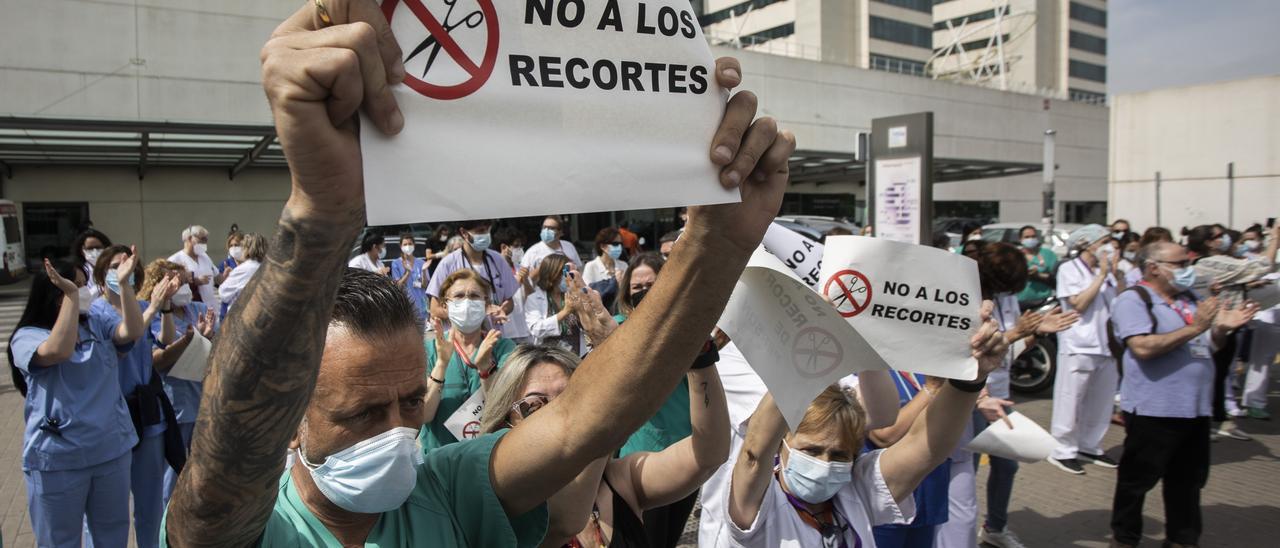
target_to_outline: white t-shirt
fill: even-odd
[[[349,260],[348,267],[355,268],[376,273],[381,273],[382,266],[380,261],[375,261],[370,258],[368,254],[363,253]]]
[[[529,248],[521,260],[520,266],[527,268],[532,270],[538,266],[544,258],[550,255],[558,253],[564,255],[580,269],[584,266],[576,249],[570,241],[560,240],[560,250],[554,250],[544,242],[538,242]]]
[[[612,271],[606,266],[601,258],[597,257],[585,265],[582,273],[584,282],[589,285],[615,276],[621,284],[621,277],[626,271],[628,266],[624,261],[614,259],[614,270]]]
[[[1010,396],[1010,368],[1017,351],[1012,346],[1006,351],[1006,355],[1000,367],[990,373],[987,380],[987,386],[990,396],[1007,400]],[[1020,316],[1019,303],[1015,294],[1009,293],[1002,293],[995,296],[996,316],[1002,333],[1014,329]]]
[[[1117,282],[1113,276],[1108,274],[1105,282],[1087,309],[1080,311],[1080,321],[1067,330],[1059,334],[1059,350],[1067,354],[1110,355],[1107,332],[1107,324],[1110,317],[1110,306],[1116,295]],[[1098,271],[1089,267],[1080,257],[1059,266],[1057,277],[1057,295],[1064,310],[1071,310],[1069,298],[1081,293],[1091,285]]]
[[[194,259],[186,254],[185,251],[179,251],[169,257],[168,261],[183,265],[195,280],[208,275],[210,282],[198,286],[201,301],[212,310],[219,310],[220,304],[213,283],[217,273],[213,263],[207,254],[200,254]]]
[[[876,547],[872,526],[891,524],[908,524],[914,519],[915,509],[913,496],[909,494],[901,503],[896,503],[882,475],[879,464],[883,449],[862,454],[854,463],[852,481],[836,493],[834,500],[835,509],[849,526],[845,531],[845,540],[850,547],[856,546],[859,538],[864,548]],[[723,536],[720,546],[739,547],[811,547],[823,545],[821,534],[802,520],[797,510],[793,507],[776,479],[772,479],[764,495],[759,512],[750,528],[742,530],[725,515],[725,528],[728,534]],[[725,493],[724,511],[728,508],[727,493]]]

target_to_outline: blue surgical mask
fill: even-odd
[[[821,460],[790,448],[784,441],[784,447],[787,451],[788,459],[782,475],[792,495],[810,504],[816,504],[830,500],[841,488],[849,484],[852,479],[852,462],[830,462]]]
[[[1194,267],[1189,266],[1177,269],[1173,273],[1172,285],[1180,291],[1188,291],[1193,287],[1197,279],[1197,275]]]
[[[325,497],[340,508],[352,512],[366,514],[377,514],[391,511],[403,505],[416,486],[418,467],[424,463],[423,451],[417,439],[418,431],[410,428],[398,427],[366,440],[325,458],[324,462],[318,465],[307,461],[303,447],[298,450],[299,462],[308,469],[316,486]]]
[[[488,233],[473,233],[471,240],[471,245],[475,250],[483,252],[489,249],[491,245],[491,235]]]
[[[1021,245],[1025,248],[1030,249],[1034,249],[1040,246],[1041,242],[1038,238],[1026,238],[1021,240]]]
[[[567,294],[568,290],[567,281],[562,278],[559,283],[559,289],[562,294]]]
[[[550,243],[556,239],[556,231],[552,229],[543,227],[540,233],[540,240],[544,243]]]
[[[109,270],[105,276],[105,283],[109,290],[118,295],[121,293],[121,287],[119,283],[118,273],[114,270]],[[131,288],[134,284],[135,279],[132,272],[129,277],[128,283]]]
[[[621,255],[623,250],[621,244],[613,244],[607,247],[607,251],[608,255],[613,259],[618,259]]]
[[[1230,252],[1232,244],[1233,243],[1230,235],[1225,233],[1220,237],[1220,242],[1218,246],[1218,251],[1225,253]]]

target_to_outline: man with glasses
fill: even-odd
[[[572,242],[562,239],[564,234],[561,219],[557,216],[551,215],[544,219],[539,235],[540,242],[530,247],[525,253],[520,266],[527,268],[531,271],[535,271],[544,258],[553,254],[564,254],[580,271],[584,266],[577,251]]]
[[[1114,300],[1113,319],[1116,338],[1124,342],[1123,368],[1125,373],[1121,386],[1121,408],[1125,416],[1126,436],[1114,495],[1111,525],[1114,536],[1112,546],[1136,546],[1142,535],[1142,514],[1145,494],[1163,479],[1167,546],[1196,546],[1202,529],[1199,500],[1209,472],[1209,436],[1214,366],[1211,353],[1256,313],[1256,305],[1248,304],[1233,310],[1221,309],[1216,297],[1198,301],[1190,289],[1195,281],[1195,270],[1190,266],[1187,252],[1179,245],[1163,242],[1148,245],[1140,251],[1136,261],[1143,273],[1143,281]]]

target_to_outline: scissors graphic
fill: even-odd
[[[474,11],[456,22],[450,23],[451,16],[458,0],[443,0],[448,9],[442,23],[445,31],[450,32],[461,26],[472,29],[477,28],[484,20],[484,14],[479,10]],[[421,52],[430,49],[422,76],[424,80],[442,47],[436,37],[433,35],[428,37],[423,41],[406,57],[405,62],[411,60]]]

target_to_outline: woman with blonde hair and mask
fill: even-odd
[[[542,547],[645,547],[651,545],[641,517],[645,511],[681,500],[697,490],[727,458],[729,450],[729,422],[724,394],[714,365],[718,358],[714,350],[709,349],[697,357],[687,375],[693,432],[690,436],[659,452],[638,452],[616,459],[611,457],[615,448],[600,448],[601,458],[589,465],[577,478],[548,501],[551,522]],[[487,433],[515,427],[564,391],[579,362],[579,357],[555,346],[524,346],[513,353],[489,391],[480,429]]]
[[[1006,346],[996,324],[990,320],[992,304],[983,304],[983,324],[971,341],[971,352],[978,360],[978,379],[971,381],[950,380],[929,396],[932,401],[913,423],[905,436],[889,448],[859,454],[866,435],[866,416],[855,394],[834,384],[818,395],[792,433],[770,395],[764,397],[750,421],[745,440],[733,470],[725,524],[727,545],[747,547],[818,546],[873,548],[876,544],[871,526],[909,523],[916,513],[912,492],[926,475],[946,460],[964,432],[979,393],[984,388],[987,374],[999,367]]]
[[[421,431],[419,438],[425,451],[460,441],[444,424],[474,394],[487,389],[499,369],[516,346],[511,340],[503,337],[500,331],[487,324],[487,308],[491,300],[491,287],[482,275],[467,267],[456,271],[446,277],[440,288],[440,296],[448,312],[449,321],[447,325],[433,319],[435,337],[426,342],[427,363],[433,368],[428,377],[428,397],[433,399],[435,391],[440,394],[434,415]]]
[[[218,289],[221,305],[220,318],[224,318],[245,287],[260,267],[266,256],[268,245],[267,239],[262,235],[255,233],[246,233],[241,235],[240,263],[227,275],[225,280]]]
[[[206,339],[213,339],[217,324],[216,311],[201,302],[193,302],[190,285],[183,283],[169,299],[168,307],[160,310],[162,316],[153,320],[149,327],[154,338],[164,347],[153,351],[153,368],[162,375],[165,392],[172,403],[184,449],[189,451],[203,391],[203,382],[180,379],[168,374],[194,338],[197,332]],[[163,283],[166,278],[174,276],[184,280],[187,273],[186,269],[178,263],[158,259],[147,265],[140,295],[151,295],[157,286]],[[177,480],[177,474],[171,467],[165,471],[164,488],[164,502],[166,506]],[[172,320],[172,330],[165,330],[163,320]]]

